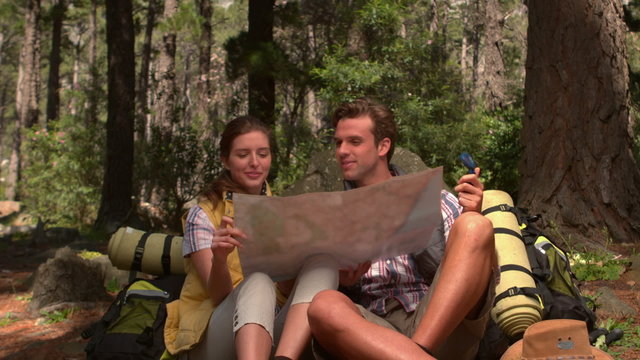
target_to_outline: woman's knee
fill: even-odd
[[[259,297],[264,299],[271,298],[275,298],[275,288],[273,280],[266,274],[257,272],[258,273],[253,273],[247,276],[240,285],[240,293],[254,297]]]

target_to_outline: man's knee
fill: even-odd
[[[344,315],[345,311],[349,311],[349,305],[350,299],[343,294],[335,290],[323,290],[314,296],[307,313],[308,315],[308,320],[311,327],[312,331],[316,332],[325,329],[335,328],[341,321]]]
[[[464,247],[474,251],[491,252],[495,251],[495,243],[494,239],[493,226],[490,220],[478,213],[474,212],[465,212],[458,217],[454,223],[451,234],[454,235],[454,241],[460,241],[464,242]]]

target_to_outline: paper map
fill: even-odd
[[[287,197],[271,197],[252,195],[234,194],[235,225],[246,233],[248,237],[239,252],[244,273],[263,272],[271,276],[276,281],[295,277],[307,257],[317,254],[325,253],[334,255],[341,267],[353,266],[364,261],[420,251],[441,220],[440,203],[440,194],[442,187],[442,167],[411,174],[394,177],[382,183],[346,191],[311,193]]]

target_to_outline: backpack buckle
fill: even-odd
[[[507,296],[511,297],[512,296],[520,295],[522,294],[522,290],[519,287],[515,286],[506,290]]]

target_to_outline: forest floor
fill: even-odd
[[[2,246],[0,253],[0,359],[26,359],[30,360],[51,359],[86,359],[84,348],[87,342],[80,335],[88,326],[99,319],[109,306],[109,302],[96,303],[94,308],[75,310],[64,319],[43,316],[39,314],[31,314],[27,309],[31,294],[29,289],[33,273],[48,256],[52,256],[54,249],[45,245],[35,248],[9,244]],[[640,359],[640,349],[629,344],[640,344],[640,319],[617,318],[608,314],[598,314],[600,322],[613,321],[626,323],[631,331],[625,334],[626,341],[622,341],[612,344],[608,350],[616,359],[631,360]],[[618,280],[589,282],[582,285],[583,293],[594,294],[601,287],[606,286],[614,290],[617,297],[640,313],[640,285],[623,274]],[[628,246],[615,249],[623,256],[629,256],[635,250]],[[114,299],[116,293],[110,293]],[[636,337],[630,342],[630,337]]]

